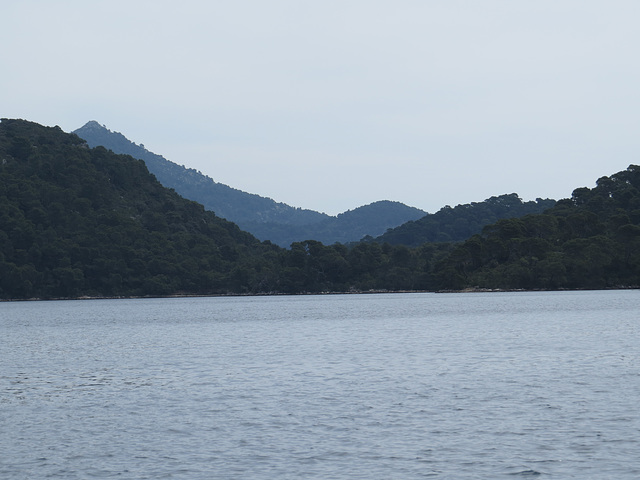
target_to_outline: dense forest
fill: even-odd
[[[0,130],[0,294],[3,298],[48,297],[88,295],[117,295],[166,294],[178,291],[207,292],[225,291],[234,283],[233,276],[240,260],[256,261],[266,247],[231,223],[205,211],[200,204],[183,199],[174,192],[161,186],[148,172],[143,162],[127,156],[115,155],[103,148],[89,149],[84,141],[57,128],[47,128],[23,121],[2,119]]]
[[[149,169],[164,186],[175,189],[182,197],[199,202],[219,216],[235,223],[261,240],[268,240],[283,247],[289,247],[292,243],[312,238],[327,244],[358,241],[365,236],[378,236],[388,229],[422,217],[427,212],[398,202],[380,201],[333,216],[306,209],[296,208],[274,200],[238,190],[217,182],[198,171],[178,165],[132,142],[119,132],[113,132],[93,120],[73,132],[85,140],[91,147],[102,146],[116,153],[127,154],[144,161]]]
[[[372,240],[378,243],[386,243],[416,247],[429,242],[457,242],[465,240],[475,234],[481,233],[483,228],[501,219],[520,217],[530,214],[541,213],[555,205],[555,200],[538,198],[534,201],[523,202],[516,193],[491,197],[481,202],[474,202],[453,207],[446,206],[433,214],[428,214],[418,220],[411,221],[389,230],[384,234]]]
[[[441,287],[455,289],[471,287],[518,289],[594,289],[640,286],[640,167],[632,165],[624,171],[597,180],[596,187],[591,189],[584,187],[574,190],[571,198],[559,201],[556,206],[542,214],[525,216],[521,218],[501,220],[484,228],[481,235],[476,235],[457,246],[443,263],[438,266]]]
[[[160,184],[142,161],[101,148],[90,148],[83,140],[56,127],[45,127],[25,121],[3,119],[0,123],[0,298],[6,299],[193,294],[235,294],[425,290],[457,290],[469,288],[513,289],[606,288],[637,286],[640,282],[640,167],[632,165],[626,170],[598,180],[595,188],[579,188],[544,213],[500,220],[483,228],[481,232],[461,242],[427,242],[417,247],[375,242],[325,245],[315,239],[292,243],[290,250],[259,239]]]

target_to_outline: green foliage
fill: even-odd
[[[598,180],[595,188],[577,188],[570,199],[559,201],[556,206],[542,214],[525,216],[521,218],[501,220],[484,228],[482,234],[460,244],[439,268],[456,273],[455,281],[444,282],[442,288],[472,287],[513,289],[608,288],[640,285],[640,167],[632,165],[626,170]]]
[[[75,135],[24,121],[3,119],[0,125],[0,298],[166,295],[179,294],[288,293],[338,291],[420,289],[431,288],[435,283],[429,269],[449,250],[447,245],[435,245],[413,250],[405,247],[362,243],[349,248],[341,244],[326,246],[315,240],[295,242],[288,251],[268,242],[262,243],[233,224],[205,210],[202,205],[183,199],[175,191],[162,187],[147,170],[144,163],[129,156],[115,154],[102,147],[90,148]],[[384,205],[392,216],[397,205]]]
[[[428,214],[417,220],[408,222],[388,231],[374,240],[379,243],[388,243],[396,245],[403,245],[415,247],[428,242],[456,242],[465,240],[481,232],[482,228],[501,219],[520,217],[528,214],[539,213],[555,205],[555,201],[550,199],[523,202],[517,194],[513,193],[490,198],[484,201],[461,205],[454,207],[446,206],[434,214]]]
[[[143,162],[127,156],[114,154],[101,147],[89,150],[78,136],[63,133],[59,128],[48,128],[24,121],[3,119],[0,128],[0,298],[57,297],[72,297],[80,295],[162,295],[181,292],[200,293],[224,293],[234,290],[235,283],[227,280],[239,265],[253,265],[266,247],[233,224],[205,211],[201,205],[181,198],[173,191],[163,188],[148,172]]]
[[[359,243],[350,248],[340,244],[326,246],[314,240],[293,243],[291,249],[284,252],[282,275],[278,280],[277,289],[286,293],[307,292],[389,291],[432,290],[438,286],[432,271],[434,266],[444,258],[451,248],[449,244],[429,244],[417,249],[410,249],[403,246],[381,245],[374,243]]]

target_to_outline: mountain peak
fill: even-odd
[[[107,127],[104,125],[99,124],[96,120],[92,120],[88,122],[78,130],[102,130],[102,131],[106,130],[108,131]]]

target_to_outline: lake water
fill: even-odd
[[[600,292],[347,295],[26,302],[0,303],[0,479],[90,478],[153,479],[512,479],[523,477],[563,479],[640,479],[640,290]]]

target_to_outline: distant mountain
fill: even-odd
[[[392,226],[421,218],[427,213],[422,210],[397,202],[387,201],[379,201],[340,214],[335,217],[330,217],[314,224],[298,226],[289,226],[285,228],[281,225],[270,223],[248,225],[247,229],[261,239],[268,239],[281,246],[287,246],[294,242],[309,240],[316,240],[326,244],[355,242],[366,236],[372,236],[381,234]]]
[[[329,218],[328,215],[314,211],[297,208],[258,195],[247,193],[217,182],[194,169],[184,167],[170,161],[146,149],[143,144],[137,145],[118,132],[113,132],[95,121],[91,121],[73,132],[88,143],[89,147],[102,146],[116,153],[127,154],[144,161],[149,169],[164,186],[171,188],[184,197],[198,202],[204,205],[206,209],[213,211],[219,216],[234,222],[244,229],[246,224],[276,223],[287,225],[301,225],[313,223]]]
[[[494,196],[481,202],[475,202],[454,207],[446,206],[433,214],[428,214],[415,221],[411,221],[390,230],[378,237],[369,241],[414,247],[430,242],[456,242],[465,240],[476,234],[480,233],[485,226],[502,219],[521,217],[530,214],[539,214],[557,204],[555,200],[538,198],[534,201],[523,202],[516,193],[498,196]]]
[[[193,169],[178,165],[132,142],[119,132],[113,132],[95,121],[90,121],[74,133],[86,141],[90,147],[102,146],[116,153],[127,154],[144,161],[149,169],[164,186],[171,188],[184,197],[199,202],[217,215],[235,223],[261,240],[267,240],[287,248],[294,242],[314,239],[328,244],[358,241],[365,236],[377,236],[389,229],[424,216],[426,212],[397,202],[381,201],[333,216],[318,212],[294,207],[258,195],[247,193],[217,182]]]

